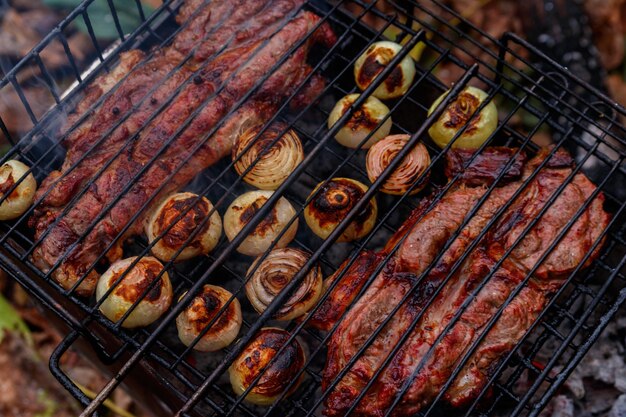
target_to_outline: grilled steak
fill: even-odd
[[[461,406],[476,398],[487,382],[490,368],[522,338],[544,307],[550,296],[563,285],[565,278],[580,266],[586,253],[608,225],[609,216],[603,209],[603,195],[598,193],[558,243],[557,238],[595,190],[595,186],[582,174],[576,174],[552,203],[547,204],[571,172],[572,161],[565,152],[558,150],[531,180],[531,175],[547,157],[547,149],[525,164],[519,159],[510,165],[504,177],[509,181],[521,175],[521,180],[529,179],[529,183],[478,243],[475,239],[503,205],[512,199],[523,183],[516,181],[496,188],[477,206],[492,178],[480,164],[497,161],[500,150],[486,150],[485,158],[477,158],[476,167],[466,167],[464,151],[453,151],[448,158],[447,176],[459,175],[461,185],[451,188],[430,211],[419,206],[400,232],[407,235],[393,259],[344,318],[331,338],[323,382],[324,388],[338,382],[327,398],[325,415],[341,416],[355,404],[355,415],[380,416],[386,413],[403,388],[407,388],[394,411],[394,415],[413,415],[428,405],[440,394],[452,405]],[[337,382],[336,378],[408,290],[397,285],[398,276],[406,277],[408,272],[414,274],[415,289],[368,348]],[[494,326],[474,351],[447,391],[441,394],[463,356],[470,351],[487,324],[516,289],[521,290],[505,308]],[[353,404],[405,332],[409,335],[359,403]],[[428,274],[423,274],[468,215],[473,215]],[[474,241],[474,248],[449,279],[445,281],[456,263]],[[426,303],[437,288],[440,292],[431,303]],[[396,235],[391,241],[394,245],[402,239]],[[411,329],[408,323],[415,320],[417,324]],[[460,317],[452,324],[452,319],[458,312]],[[593,261],[594,254],[585,263]]]
[[[158,204],[160,197],[185,185],[201,171],[229,153],[234,139],[243,130],[268,120],[284,100],[301,86],[311,70],[306,61],[308,51],[313,42],[333,43],[335,38],[328,26],[323,25],[268,78],[245,104],[228,116],[231,111],[286,54],[291,48],[308,35],[319,21],[317,15],[303,11],[285,25],[282,20],[299,7],[300,1],[280,0],[265,11],[262,6],[267,2],[252,2],[248,12],[234,12],[226,19],[232,27],[225,40],[222,34],[206,41],[224,48],[211,54],[216,56],[198,67],[197,72],[184,66],[168,75],[151,96],[135,109],[133,101],[140,98],[128,95],[122,103],[106,102],[96,112],[94,121],[103,116],[109,125],[116,122],[120,113],[132,112],[126,121],[88,156],[86,171],[80,178],[55,185],[57,193],[67,196],[77,194],[84,182],[94,177],[94,167],[102,171],[84,193],[65,208],[66,213],[60,216],[57,207],[45,201],[31,220],[37,236],[44,239],[32,254],[39,268],[47,270],[63,259],[53,273],[54,278],[65,288],[71,288],[91,267],[100,254],[106,251],[110,262],[122,256],[121,246],[125,239],[140,232],[143,218],[150,211],[141,212],[139,218],[130,225],[131,220],[146,203],[149,207]],[[71,142],[68,154],[84,156],[88,146],[101,138],[102,123],[91,123],[94,133]],[[129,89],[137,88],[137,96],[146,96],[146,84],[153,85],[160,81],[161,73],[157,68],[154,80],[137,75],[124,82]],[[78,294],[88,295],[92,293],[98,275],[92,270],[78,287]],[[303,103],[319,90],[319,78],[298,97]],[[174,46],[160,52],[159,56],[177,56]],[[214,135],[207,136],[225,117],[229,117]],[[153,108],[165,102],[166,106],[152,117]],[[242,17],[263,9],[262,13],[247,20]],[[156,63],[148,62],[144,68],[151,68]],[[224,2],[214,2],[208,7],[218,6]],[[171,95],[181,85],[180,92]],[[163,180],[172,177],[164,186]],[[182,10],[188,14],[189,6]],[[57,203],[64,204],[66,197]],[[137,132],[136,137],[128,141]]]

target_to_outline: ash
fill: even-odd
[[[560,394],[555,397],[541,415],[541,417],[626,417],[626,315],[623,315],[609,324],[600,338],[593,346],[565,383]]]

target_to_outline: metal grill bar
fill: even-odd
[[[394,62],[398,62],[419,42],[423,42],[428,50],[436,55],[435,61],[426,68],[418,69],[417,79],[407,95],[392,105],[390,115],[395,115],[404,106],[411,105],[425,113],[427,106],[414,97],[421,89],[443,91],[447,88],[433,74],[439,63],[445,62],[467,71],[453,91],[459,91],[472,78],[482,81],[490,87],[489,99],[502,98],[513,105],[500,122],[497,132],[478,150],[477,155],[490,143],[506,140],[507,145],[531,151],[537,148],[530,140],[543,126],[550,126],[558,135],[558,144],[577,143],[587,151],[580,164],[572,173],[564,184],[555,191],[541,213],[545,212],[577,172],[581,170],[582,163],[592,157],[597,158],[608,168],[607,175],[600,182],[594,196],[602,192],[618,207],[611,225],[612,229],[618,227],[625,203],[619,195],[614,195],[609,188],[612,179],[619,173],[626,173],[622,161],[624,154],[605,138],[609,137],[623,143],[620,136],[624,131],[623,125],[618,122],[616,113],[625,114],[624,109],[618,107],[613,114],[604,116],[600,123],[591,115],[593,111],[600,112],[599,106],[612,107],[612,103],[595,90],[587,89],[598,97],[598,102],[584,100],[570,88],[569,80],[581,85],[580,80],[572,77],[551,61],[556,72],[552,73],[540,72],[538,80],[503,59],[508,54],[528,68],[532,67],[527,58],[518,55],[507,46],[508,40],[517,41],[514,37],[503,39],[502,44],[470,26],[470,30],[500,48],[497,53],[443,18],[436,10],[463,19],[438,1],[433,0],[434,9],[414,1],[407,2],[412,8],[418,8],[431,17],[431,22],[419,20],[406,12],[407,8],[396,6],[397,15],[387,15],[375,9],[375,3],[356,1],[363,8],[359,15],[352,18],[344,18],[341,1],[332,7],[325,7],[316,1],[307,5],[322,16],[323,21],[331,22],[336,28],[340,28],[340,41],[318,60],[313,69],[331,73],[329,85],[324,91],[323,97],[332,96],[334,92],[346,94],[355,91],[342,85],[359,52],[376,40],[382,38],[385,29],[393,26],[401,29],[400,39],[406,36],[410,39]],[[265,206],[233,241],[219,246],[215,255],[210,256],[197,263],[190,271],[185,271],[170,262],[166,263],[164,270],[175,270],[175,278],[180,280],[175,287],[175,293],[180,294],[190,287],[186,295],[159,323],[154,329],[138,331],[131,333],[120,328],[121,320],[114,324],[98,314],[99,303],[93,304],[79,298],[72,293],[78,284],[66,291],[51,280],[51,273],[72,250],[71,247],[48,274],[40,274],[28,258],[38,241],[32,243],[28,231],[22,232],[30,212],[24,215],[13,224],[0,226],[4,233],[0,238],[0,247],[23,262],[25,266],[51,284],[56,290],[68,295],[70,299],[87,313],[84,319],[76,320],[69,319],[70,325],[78,332],[59,348],[57,359],[72,344],[78,333],[91,342],[95,350],[103,349],[96,336],[90,336],[87,329],[91,322],[102,325],[122,343],[116,351],[108,353],[102,352],[104,360],[115,362],[119,360],[124,352],[131,353],[131,359],[124,364],[121,371],[86,409],[84,415],[96,410],[111,390],[123,380],[133,366],[144,357],[168,370],[188,391],[180,391],[176,385],[164,381],[167,389],[173,390],[183,406],[177,415],[186,415],[197,410],[196,405],[207,406],[219,415],[232,415],[240,412],[249,416],[257,415],[258,411],[250,408],[242,402],[245,395],[260,378],[260,374],[242,396],[234,396],[220,387],[217,381],[231,362],[255,335],[256,331],[270,319],[273,313],[300,283],[310,268],[320,261],[332,270],[337,262],[329,257],[329,251],[334,240],[347,226],[352,218],[376,192],[395,167],[424,134],[430,124],[437,119],[438,113],[430,117],[418,129],[406,127],[396,121],[394,128],[412,135],[409,144],[386,171],[370,188],[364,197],[330,238],[317,247],[317,242],[313,245],[304,240],[295,239],[296,245],[310,250],[313,254],[306,266],[262,315],[252,322],[244,320],[243,338],[236,344],[226,349],[224,359],[216,368],[205,372],[185,360],[191,353],[195,344],[217,319],[213,319],[191,345],[180,351],[170,348],[165,338],[166,331],[180,311],[187,306],[195,292],[215,273],[222,270],[237,284],[232,297],[221,310],[220,315],[234,299],[243,296],[243,287],[254,271],[242,275],[231,266],[233,252],[243,239],[264,217],[273,203],[283,196],[287,196],[292,202],[297,202],[297,214],[290,222],[294,222],[313,197],[301,197],[299,192],[291,192],[292,185],[309,181],[326,183],[339,173],[352,168],[358,177],[367,178],[357,159],[363,143],[355,150],[346,152],[333,149],[331,137],[350,116],[352,111],[371,94],[373,90],[385,77],[388,71],[378,77],[376,82],[362,94],[361,98],[343,118],[329,131],[320,123],[312,133],[303,124],[304,116],[312,112],[327,118],[328,112],[324,105],[316,103],[308,106],[293,118],[288,126],[309,139],[310,148],[308,156],[293,174],[275,193]],[[588,348],[589,343],[580,345],[575,343],[575,337],[582,331],[592,333],[594,341],[599,333],[598,327],[586,323],[595,311],[607,311],[602,317],[601,324],[605,324],[625,298],[623,294],[607,299],[608,290],[616,285],[623,285],[625,278],[619,272],[623,264],[623,260],[615,267],[605,263],[602,256],[588,272],[588,279],[592,279],[598,271],[605,270],[610,276],[597,291],[576,277],[576,271],[569,276],[566,282],[549,302],[539,318],[527,332],[524,339],[542,329],[540,336],[532,346],[530,355],[526,354],[513,375],[505,385],[498,381],[502,372],[519,349],[520,344],[515,347],[498,366],[497,372],[490,379],[489,384],[498,387],[498,398],[510,398],[515,404],[515,412],[519,413],[527,409],[538,389],[544,381],[548,380],[555,385],[533,406],[533,416],[543,407],[550,396]],[[298,336],[304,335],[316,344],[305,366],[299,373],[298,377],[306,372],[310,377],[310,382],[302,388],[303,400],[291,401],[293,406],[287,414],[312,415],[342,376],[338,376],[321,397],[315,393],[321,379],[317,363],[323,353],[324,346],[336,329],[337,325],[327,334],[322,336],[313,331],[306,330],[307,319],[299,323],[286,326],[291,335],[287,344]],[[317,310],[357,258],[360,251],[376,242],[376,238],[394,231],[399,209],[414,208],[407,193],[391,204],[391,208],[379,221],[370,235],[361,241],[351,244],[352,249],[348,261],[333,284],[317,305],[313,311]],[[221,194],[211,213],[228,201],[241,187],[242,175],[230,181],[230,168],[235,164],[235,159],[216,175],[202,175],[204,182],[200,195]],[[141,39],[141,33],[149,32],[156,40],[162,40],[153,30],[157,21],[154,14],[146,20],[139,2],[135,0],[144,24],[126,38],[117,19],[114,2],[108,0],[120,37],[124,41],[110,57],[103,57],[103,51],[97,50],[104,67],[112,62],[118,52]],[[430,414],[441,397],[505,308],[530,278],[532,271],[511,293],[506,301],[485,327],[457,365],[451,377],[433,403],[425,412]],[[31,133],[18,147],[12,149],[2,162],[12,157],[20,156],[31,163],[33,172],[46,173],[55,166],[52,148],[38,157],[26,156],[28,140],[33,148],[37,146],[35,133]],[[38,65],[55,101],[60,104],[51,112],[38,120],[33,113],[34,132],[45,131],[45,123],[57,109],[62,110],[71,106],[71,98],[59,99],[54,81],[36,53],[33,58]],[[450,47],[458,47],[465,53],[462,41],[478,47],[495,63],[486,62],[482,57],[476,57],[482,68],[496,77],[494,81],[475,66],[470,67],[450,52]],[[552,336],[561,343],[551,363],[543,368],[536,368],[530,359],[542,349],[545,341]],[[156,159],[183,130],[184,126],[164,143],[159,152],[107,207],[89,227],[91,231],[102,216],[116,204]],[[445,285],[486,232],[504,213],[516,198],[512,198],[483,229],[477,239],[466,250],[447,275],[439,290]],[[521,396],[514,395],[511,387],[523,369],[531,369],[538,377],[533,388]],[[117,87],[102,96],[74,125],[60,137],[53,141],[48,138],[55,150],[59,149],[64,139],[85,120],[115,91]],[[521,112],[527,112],[537,117],[529,133],[521,132],[508,124],[512,117]],[[339,161],[339,165],[330,170],[330,174],[317,174],[313,162],[323,150]],[[609,228],[601,234],[610,240],[603,253],[624,250],[623,231],[612,232]],[[443,338],[461,316],[472,300],[488,281],[490,277],[485,277],[440,335],[439,339]],[[555,379],[547,376],[559,357],[572,349],[575,353],[566,367]],[[479,201],[455,233],[456,237],[486,200],[491,192],[502,178],[502,173]],[[368,13],[384,20],[384,26],[376,30],[363,29],[362,20]],[[432,164],[422,176],[434,171],[435,164],[443,159],[450,146],[440,150],[427,144],[433,157]],[[593,300],[580,315],[570,311],[577,297],[589,297]],[[344,370],[344,374],[375,339],[384,326],[383,322]],[[354,404],[356,405],[400,347],[402,342],[393,350]],[[439,191],[430,203],[432,208],[459,179],[459,174]],[[0,253],[0,263],[24,279],[19,267],[12,265],[14,261]],[[258,139],[273,121],[283,112],[296,93],[294,93],[281,106],[279,112],[268,121],[254,140]],[[113,246],[130,226],[148,206],[149,200],[122,230],[107,249]],[[562,305],[558,300],[559,296],[573,286],[576,296]],[[90,2],[85,2],[85,8],[74,12],[74,17],[83,18],[90,29],[89,12],[86,7]],[[552,242],[549,250],[544,255],[545,259],[575,221],[571,220],[559,236]],[[71,201],[77,201],[86,191],[88,187],[109,165],[105,165]],[[139,242],[140,256],[147,255],[156,242]],[[620,158],[615,160],[603,154],[600,144],[617,151]],[[387,414],[391,413],[410,385],[411,379],[406,382]],[[365,292],[383,267],[384,261],[366,281],[361,293]],[[437,31],[435,24],[443,26],[461,40],[460,46],[444,31]],[[581,130],[595,139],[595,144],[586,144],[578,137]],[[422,311],[403,335],[403,340],[407,339],[421,317]],[[276,402],[265,411],[265,415],[280,412],[282,405]],[[440,258],[440,254],[408,294],[412,293]],[[571,331],[562,331],[559,322],[570,321],[574,327]],[[425,31],[414,30],[413,22],[417,22],[426,30],[432,33],[433,37],[424,36]],[[516,192],[516,197],[536,175],[542,164]],[[171,15],[176,11],[167,3],[160,9],[162,13]],[[60,31],[58,37],[69,57],[71,52]],[[539,322],[552,311],[559,311],[558,315],[547,322]],[[436,343],[414,372],[413,378],[425,364]],[[475,410],[479,400],[487,392],[485,387],[479,398],[475,400],[467,414]],[[257,83],[240,103],[255,92],[267,77]],[[22,91],[16,78],[9,78],[18,94]],[[511,91],[503,85],[504,81],[512,83],[519,90]],[[293,383],[282,391],[280,398],[284,400]],[[69,59],[80,82],[81,78],[73,59]],[[150,202],[173,176],[174,172],[150,199]],[[451,94],[439,108],[439,113],[455,94]],[[217,130],[218,125],[200,141],[209,140],[211,134]],[[510,253],[523,237],[524,232],[507,252]],[[83,87],[79,86],[70,97],[77,97]],[[94,79],[93,74],[81,82],[81,86]],[[593,196],[585,201],[585,206],[579,210],[579,215],[592,200]],[[31,291],[43,293],[34,282]],[[167,44],[181,28],[160,44]],[[402,301],[387,318],[387,322],[403,303]],[[124,146],[140,135],[142,127]],[[541,216],[528,226],[526,232],[540,220]],[[344,70],[334,71],[332,66],[343,66]],[[152,114],[153,120],[166,104]],[[98,146],[93,145],[81,161]],[[283,57],[275,69],[285,62],[288,57]],[[400,22],[400,15],[407,17],[405,24]],[[261,256],[262,260],[269,254],[270,248]],[[82,279],[95,268],[96,261]],[[292,47],[293,51],[306,40],[302,41]],[[398,247],[399,243],[387,257],[388,260]],[[174,91],[169,100],[173,100],[178,93]],[[356,44],[360,46],[351,50],[349,45]],[[187,243],[191,241],[198,231],[187,239]],[[57,377],[64,379],[63,373],[57,373]],[[178,220],[185,215],[186,211],[178,215]],[[126,118],[138,107],[125,114]],[[149,288],[142,292],[144,296],[149,292]],[[136,307],[135,303],[125,317]],[[80,161],[70,169],[76,169]],[[104,141],[105,134],[97,143]],[[557,115],[564,118],[557,121]],[[117,125],[108,131],[113,132]],[[151,286],[158,284],[156,279]],[[594,246],[600,245],[599,239]],[[193,114],[186,123],[193,119]],[[159,238],[166,234],[166,229]],[[147,93],[143,100],[151,94]],[[59,311],[63,315],[69,313]]]

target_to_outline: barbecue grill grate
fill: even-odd
[[[350,15],[342,3],[307,2],[306,6],[331,24],[340,41],[329,50],[316,50],[312,55],[313,66],[330,80],[320,100],[296,114],[290,113],[286,102],[272,120],[283,120],[303,138],[306,158],[293,175],[276,191],[272,201],[284,194],[300,214],[315,184],[343,175],[368,183],[364,168],[364,152],[342,149],[332,138],[337,126],[328,131],[325,120],[336,99],[355,91],[351,67],[360,53],[392,27],[401,31],[397,38],[407,40],[395,63],[419,43],[425,48],[416,79],[408,94],[390,103],[395,132],[411,134],[411,145],[423,139],[432,157],[432,183],[440,187],[435,203],[451,184],[442,183],[441,162],[445,152],[432,144],[425,133],[435,116],[425,117],[431,101],[450,87],[437,78],[436,71],[445,65],[459,75],[453,89],[458,92],[472,80],[482,83],[506,114],[500,114],[500,126],[488,144],[519,146],[532,154],[538,147],[531,141],[536,133],[549,128],[557,142],[575,151],[579,164],[575,171],[583,170],[607,197],[606,208],[614,215],[600,256],[590,267],[571,276],[523,340],[497,369],[489,386],[464,414],[497,415],[505,411],[511,415],[537,415],[626,299],[624,267],[626,253],[623,178],[624,110],[513,34],[496,41],[437,0],[398,2],[389,16],[375,9],[376,3],[351,2],[361,7]],[[259,328],[272,323],[271,314],[289,294],[283,294],[259,317],[245,300],[243,288],[250,259],[239,257],[234,250],[242,240],[222,241],[210,256],[165,266],[173,280],[176,298],[187,290],[192,294],[206,282],[225,286],[243,303],[244,321],[239,342],[217,353],[197,354],[176,341],[174,319],[189,296],[149,328],[129,332],[100,316],[95,300],[86,300],[54,283],[49,273],[40,272],[28,259],[37,243],[26,224],[30,211],[12,223],[0,223],[0,265],[67,323],[71,331],[50,360],[53,373],[86,407],[85,415],[96,411],[111,391],[137,367],[146,367],[173,415],[319,415],[326,395],[319,386],[325,357],[324,345],[331,335],[310,330],[292,321],[285,328],[310,347],[304,382],[295,394],[267,408],[249,406],[231,392],[225,373],[231,362]],[[20,96],[34,128],[19,141],[13,139],[0,118],[0,128],[14,146],[1,161],[20,158],[31,166],[38,182],[63,162],[62,138],[53,133],[90,81],[114,65],[121,51],[167,44],[176,28],[172,20],[181,2],[170,0],[148,17],[138,0],[134,1],[143,23],[128,36],[122,31],[113,1],[108,1],[121,42],[108,57],[96,39],[88,16],[93,1],[87,1],[77,8],[0,82],[0,89],[12,89]],[[319,260],[326,276],[335,271],[344,259],[354,259],[362,248],[379,249],[426,193],[435,189],[433,185],[414,197],[406,195],[398,198],[377,194],[381,215],[373,232],[365,239],[349,244],[332,243],[361,207],[357,206],[327,241],[321,241],[302,226],[293,244],[314,253],[308,267]],[[88,341],[103,362],[120,368],[95,401],[87,398],[60,369],[59,357],[78,340]],[[250,189],[224,160],[202,173],[186,189],[207,196],[222,213],[233,198]],[[74,22],[82,19],[88,28],[101,66],[83,78],[63,33]],[[40,55],[54,42],[61,42],[67,54],[68,66],[78,86],[62,99],[61,75],[49,73]],[[46,85],[55,104],[45,115],[35,114],[24,92],[24,74],[35,66],[40,72],[35,81]],[[127,245],[125,254],[140,255],[149,253],[150,244],[140,238]],[[361,200],[365,204],[392,170],[388,169]],[[260,210],[240,236],[245,236],[264,216],[266,210]],[[382,25],[375,29],[364,24],[365,16],[376,16]],[[436,415],[440,412],[436,402],[425,414]],[[376,83],[363,93],[363,100],[376,88]],[[399,162],[408,147],[394,161]]]

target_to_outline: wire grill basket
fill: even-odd
[[[393,62],[397,63],[415,47],[423,49],[414,83],[406,95],[389,103],[394,132],[409,134],[410,142],[328,239],[323,241],[301,226],[292,244],[313,254],[303,269],[264,313],[257,315],[245,298],[244,287],[252,260],[235,252],[243,237],[263,219],[267,211],[262,208],[232,243],[224,239],[210,255],[178,263],[164,263],[173,282],[175,299],[187,292],[155,325],[129,332],[98,314],[98,304],[58,285],[48,272],[39,271],[30,258],[38,242],[26,224],[33,209],[14,221],[0,223],[0,265],[65,322],[70,330],[50,361],[53,374],[85,405],[85,415],[93,414],[116,386],[127,381],[135,370],[142,369],[145,381],[163,402],[158,408],[179,415],[320,415],[329,389],[321,390],[321,374],[325,359],[325,347],[334,329],[326,334],[307,328],[305,323],[293,321],[280,325],[309,347],[303,382],[294,395],[281,394],[281,400],[268,407],[251,406],[233,393],[227,379],[227,368],[260,328],[276,324],[271,317],[312,267],[319,262],[326,276],[337,270],[346,259],[349,266],[363,249],[380,249],[427,193],[433,193],[435,203],[453,183],[444,181],[441,165],[448,148],[438,149],[425,134],[437,115],[427,117],[428,108],[435,98],[452,86],[452,97],[470,82],[480,84],[501,109],[499,126],[486,145],[516,146],[532,155],[539,148],[532,140],[539,131],[549,131],[556,145],[567,147],[577,158],[575,172],[584,172],[606,197],[606,208],[613,216],[599,257],[586,269],[578,268],[553,298],[523,339],[495,368],[488,388],[461,415],[538,415],[624,302],[625,222],[624,147],[623,109],[513,34],[497,40],[476,28],[444,4],[434,0],[392,3],[391,12],[381,12],[375,3],[353,1],[349,12],[344,3],[311,0],[304,5],[332,26],[339,40],[333,47],[313,50],[309,60],[315,71],[327,78],[327,86],[317,101],[294,113],[285,102],[264,128],[277,119],[286,122],[303,140],[306,158],[270,199],[266,207],[284,195],[301,215],[316,184],[337,177],[349,177],[370,184],[364,168],[365,151],[341,148],[332,137],[346,118],[329,130],[325,122],[337,99],[356,90],[352,70],[356,58],[374,42],[393,35],[405,45]],[[150,54],[170,41],[179,28],[173,21],[181,2],[168,1],[148,17],[138,0],[133,3],[143,23],[128,35],[122,30],[114,2],[108,1],[120,42],[107,54],[89,29],[99,65],[83,77],[64,34],[76,20],[91,28],[90,11],[94,1],[86,0],[0,81],[0,88],[17,92],[34,127],[20,140],[13,138],[0,117],[0,127],[13,146],[2,160],[19,159],[30,165],[38,183],[64,162],[63,138],[81,123],[81,117],[69,131],[56,133],[59,123],[76,104],[86,88],[98,75],[113,69],[122,51],[139,48]],[[216,353],[198,353],[178,342],[174,320],[196,291],[208,282],[226,287],[241,301],[244,319],[238,342]],[[110,382],[95,400],[88,399],[61,370],[58,362],[63,353],[78,341],[87,341],[103,362],[117,369]],[[417,141],[423,141],[431,156],[431,185],[417,195],[394,197],[376,192],[394,168]],[[186,189],[209,198],[221,214],[235,197],[251,189],[233,170],[231,161],[223,160],[201,173]],[[376,196],[381,212],[373,232],[363,239],[349,244],[334,241],[372,195]],[[75,86],[63,96],[67,75],[51,73],[40,56],[55,43],[62,44]],[[32,81],[45,86],[54,105],[43,114],[37,114],[23,89]],[[148,255],[152,244],[140,237],[125,245],[126,256]],[[449,86],[436,76],[444,66],[460,76]],[[390,71],[386,71],[365,91],[355,106],[363,102]],[[442,412],[437,402],[423,413],[434,416]],[[375,16],[379,24],[375,28],[364,23]],[[94,109],[107,98],[109,92],[93,105]],[[25,77],[35,67],[37,77]]]

